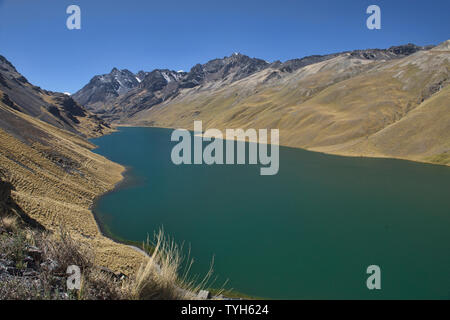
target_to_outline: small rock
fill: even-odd
[[[13,261],[9,260],[0,259],[0,264],[4,265],[6,267],[13,267],[15,265]]]
[[[42,255],[42,250],[39,249],[39,248],[32,246],[27,246],[27,250],[26,250],[29,256],[33,257],[33,259],[38,260],[40,260]]]
[[[202,290],[198,293],[197,298],[201,300],[206,300],[211,298],[210,292],[206,290]]]
[[[15,276],[20,275],[20,270],[14,267],[10,267],[10,266],[6,268],[7,273],[9,273],[11,275]]]
[[[105,267],[101,267],[100,270],[103,273],[109,276],[113,279],[119,280],[121,281],[128,278],[127,275],[126,275],[121,272],[116,274],[111,270]]]
[[[51,259],[47,259],[47,260],[40,264],[41,268],[42,268],[49,271],[54,271],[59,266],[57,262]]]
[[[106,275],[110,276],[112,278],[117,278],[117,275],[111,270],[105,267],[101,267],[100,270],[100,271]]]
[[[118,275],[116,275],[118,279],[122,281],[128,278],[128,276],[120,272]]]
[[[32,257],[28,256],[24,258],[24,261],[27,267],[27,268],[36,269],[37,267],[37,266],[34,259]]]

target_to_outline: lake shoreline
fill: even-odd
[[[450,162],[446,163],[434,162],[429,160],[413,158],[414,157],[397,157],[390,155],[385,155],[377,153],[371,154],[365,154],[359,155],[346,152],[341,152],[325,151],[320,148],[314,148],[310,149],[302,147],[296,146],[291,145],[280,142],[278,145],[281,147],[296,149],[328,155],[331,155],[349,158],[359,158],[382,159],[390,159],[395,160],[408,161],[412,162],[439,166],[450,167]],[[169,127],[154,126],[138,125],[116,124],[115,125],[116,128],[124,127],[127,128],[151,128],[168,129],[175,130],[181,128]],[[186,129],[192,133],[195,132],[190,129]],[[226,141],[227,140],[224,136],[223,140]],[[245,142],[249,142],[246,138]]]
[[[119,163],[118,164],[124,168],[121,174],[122,178],[111,189],[104,193],[97,195],[89,208],[93,216],[98,229],[101,235],[120,245],[125,245],[146,257],[151,258],[151,251],[153,247],[145,248],[145,243],[140,244],[138,241],[129,240],[122,238],[110,231],[106,223],[102,221],[100,214],[96,208],[99,200],[104,196],[118,191],[131,186],[135,186],[139,184],[139,179],[132,174],[133,168]],[[224,291],[222,294],[226,297],[232,299],[264,299],[255,297],[230,289]],[[213,288],[208,288],[212,293],[221,291],[221,289]],[[107,158],[110,162],[117,163],[112,160]],[[93,151],[98,148],[96,147]]]
[[[101,235],[120,245],[125,245],[146,257],[151,259],[151,254],[150,250],[154,247],[144,248],[144,241],[141,247],[137,241],[129,240],[122,238],[111,232],[105,223],[101,219],[95,209],[97,202],[102,197],[106,195],[117,191],[125,187],[133,185],[133,179],[129,172],[133,169],[131,167],[123,166],[125,169],[122,173],[123,179],[116,183],[113,189],[110,190],[103,194],[97,196],[92,204],[90,208],[96,223],[99,231]],[[232,289],[226,290],[221,294],[225,297],[229,299],[268,299],[266,298],[259,298],[250,296],[240,292],[235,291]],[[222,291],[221,289],[213,288],[207,288],[213,293]]]
[[[125,245],[148,257],[149,257],[149,253],[142,248],[144,245],[143,243],[141,248],[138,242],[125,239],[119,237],[109,230],[106,224],[102,220],[99,213],[97,212],[96,208],[98,201],[104,196],[116,192],[121,189],[133,185],[133,179],[130,173],[132,169],[131,167],[119,164],[124,168],[121,174],[122,178],[111,189],[104,193],[97,195],[92,203],[89,208],[92,213],[98,229],[101,235],[120,245]],[[113,160],[107,159],[111,162]]]

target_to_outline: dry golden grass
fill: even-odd
[[[346,149],[358,154],[372,156],[380,156],[398,158],[407,158],[413,160],[449,165],[450,137],[450,86],[447,86],[422,103],[398,121],[363,140]]]
[[[445,50],[421,51],[402,59],[387,62],[363,60],[342,56],[302,68],[291,74],[285,74],[282,79],[272,82],[264,81],[273,70],[265,70],[230,85],[214,89],[202,88],[184,90],[177,98],[136,114],[124,124],[193,129],[193,120],[203,120],[203,129],[216,128],[223,130],[227,128],[280,128],[280,145],[348,156],[388,157],[408,159],[417,161],[446,163],[442,158],[449,150],[450,136],[450,125],[448,119],[450,104],[447,93],[450,75],[450,52]]]
[[[0,217],[0,226],[4,229],[9,232],[16,232],[19,226],[18,218],[15,216],[9,215],[7,216]]]
[[[85,270],[82,276],[81,283],[81,287],[77,294],[77,300],[123,300],[128,299],[128,295],[124,288],[124,285],[118,280],[114,278],[110,275],[104,272],[98,268],[92,268]]]
[[[0,111],[2,118],[14,128],[12,134],[0,129],[0,167],[15,188],[11,193],[11,197],[19,205],[22,210],[49,230],[57,231],[63,223],[67,229],[78,241],[86,243],[93,248],[97,264],[119,272],[130,273],[136,271],[144,258],[142,254],[127,246],[116,243],[101,234],[90,208],[95,198],[113,188],[122,178],[123,167],[91,152],[92,144],[82,138],[16,111],[0,103]]]
[[[167,300],[196,299],[196,293],[205,288],[211,279],[212,273],[212,264],[209,271],[200,281],[195,277],[190,277],[190,268],[193,262],[186,259],[182,253],[182,248],[177,245],[173,240],[164,235],[163,230],[160,230],[155,237],[154,249],[152,254],[145,263],[142,264],[132,281],[128,283],[126,289],[131,299],[142,300]],[[184,261],[187,266],[184,272],[181,270]]]
[[[84,242],[76,241],[61,225],[59,232],[51,234],[44,234],[40,242],[45,255],[53,260],[58,262],[58,265],[55,271],[61,273],[65,273],[67,269],[70,265],[75,265],[81,268],[82,270],[87,269],[92,267],[95,260],[94,254],[88,245]]]
[[[62,227],[56,232],[52,232],[30,229],[24,225],[12,232],[0,233],[0,249],[3,257],[14,262],[18,268],[22,268],[29,263],[23,261],[28,257],[30,245],[40,254],[33,254],[33,266],[49,263],[44,267],[33,267],[36,271],[35,278],[31,279],[19,276],[11,277],[0,282],[0,299],[39,299],[117,300],[164,300],[197,299],[197,292],[205,288],[212,274],[212,270],[200,281],[189,280],[189,267],[180,275],[181,264],[184,258],[179,247],[161,231],[155,237],[155,248],[151,256],[146,259],[137,273],[124,277],[95,264],[96,260],[92,249]],[[81,286],[79,290],[68,290],[65,277],[67,266],[77,265],[81,272]]]

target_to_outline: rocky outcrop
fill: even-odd
[[[44,121],[57,127],[88,137],[94,136],[111,131],[104,121],[101,120],[88,111],[67,94],[48,91],[33,85],[23,76],[17,70],[5,57],[0,56],[0,102],[15,110]]]
[[[12,201],[11,200],[11,190],[13,189],[13,185],[9,182],[4,180],[4,176],[0,170],[0,217],[5,215],[9,213]]]
[[[99,111],[94,106],[99,102],[106,103],[136,87],[139,85],[140,81],[133,73],[128,70],[118,70],[117,68],[113,68],[109,74],[107,74],[96,76],[81,90],[74,94],[73,97],[76,101],[94,111]]]
[[[4,173],[0,170],[0,219],[4,217],[13,217],[18,219],[18,223],[24,224],[32,227],[39,230],[43,230],[44,229],[42,225],[34,219],[27,215],[11,196],[11,192],[15,190],[13,185],[6,177]]]
[[[363,59],[374,60],[390,60],[395,59],[402,58],[423,50],[429,50],[435,46],[418,46],[410,43],[406,45],[397,46],[393,46],[387,49],[375,49],[357,50],[350,52],[351,56]]]
[[[270,64],[263,60],[249,57],[240,53],[236,53],[231,56],[212,60],[204,64],[197,64],[188,72],[178,72],[166,69],[157,69],[150,72],[140,71],[135,75],[126,70],[113,69],[110,74],[95,76],[90,83],[73,95],[76,100],[90,110],[97,113],[101,117],[110,121],[127,119],[138,112],[152,107],[178,95],[181,89],[188,89],[204,85],[216,83],[230,84],[266,68]],[[128,83],[125,87],[119,84]]]

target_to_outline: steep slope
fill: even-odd
[[[104,105],[112,101],[119,96],[138,86],[141,81],[139,77],[128,70],[118,70],[117,68],[113,68],[111,72],[107,74],[96,76],[82,89],[73,95],[73,98],[81,104],[91,110],[95,112],[101,113]]]
[[[449,136],[450,126],[450,85],[446,87],[426,100],[400,120],[389,126],[370,136],[364,141],[358,143],[349,149],[354,153],[360,152],[367,156],[385,156],[399,158],[406,158],[414,160],[450,165],[450,140]]]
[[[345,155],[392,157],[448,163],[444,158],[448,155],[450,136],[450,124],[447,116],[450,106],[446,95],[450,71],[448,41],[431,50],[399,49],[391,50],[400,54],[397,58],[389,60],[348,52],[317,63],[311,64],[290,72],[282,72],[278,66],[271,66],[227,86],[214,88],[203,86],[183,90],[175,98],[138,113],[128,120],[127,124],[192,129],[194,120],[203,120],[204,128],[279,128],[281,145]],[[420,110],[431,113],[420,122],[422,130],[413,135],[403,134],[405,126],[418,127],[416,112]]]
[[[76,238],[86,243],[95,250],[98,264],[117,271],[130,272],[138,267],[142,259],[141,254],[126,246],[117,244],[101,235],[90,207],[97,196],[113,188],[122,178],[123,167],[90,151],[95,147],[84,138],[100,135],[112,131],[103,121],[79,105],[68,95],[47,91],[32,85],[4,58],[0,56],[0,194],[0,214],[12,210],[23,218],[49,230],[56,230],[63,226]]]
[[[74,238],[88,244],[95,252],[98,265],[128,273],[137,268],[142,260],[142,256],[134,250],[124,245],[120,245],[102,236],[90,209],[95,197],[111,189],[121,178],[122,167],[90,151],[94,146],[79,136],[51,125],[14,109],[0,101],[0,173],[2,184],[8,184],[8,197],[17,211],[25,214],[47,229],[57,231],[62,225],[70,232]]]
[[[109,125],[95,115],[87,111],[69,96],[64,94],[44,90],[29,83],[27,79],[19,73],[11,63],[2,56],[0,56],[0,100],[7,106],[60,128],[89,137],[97,136],[111,131]]]

